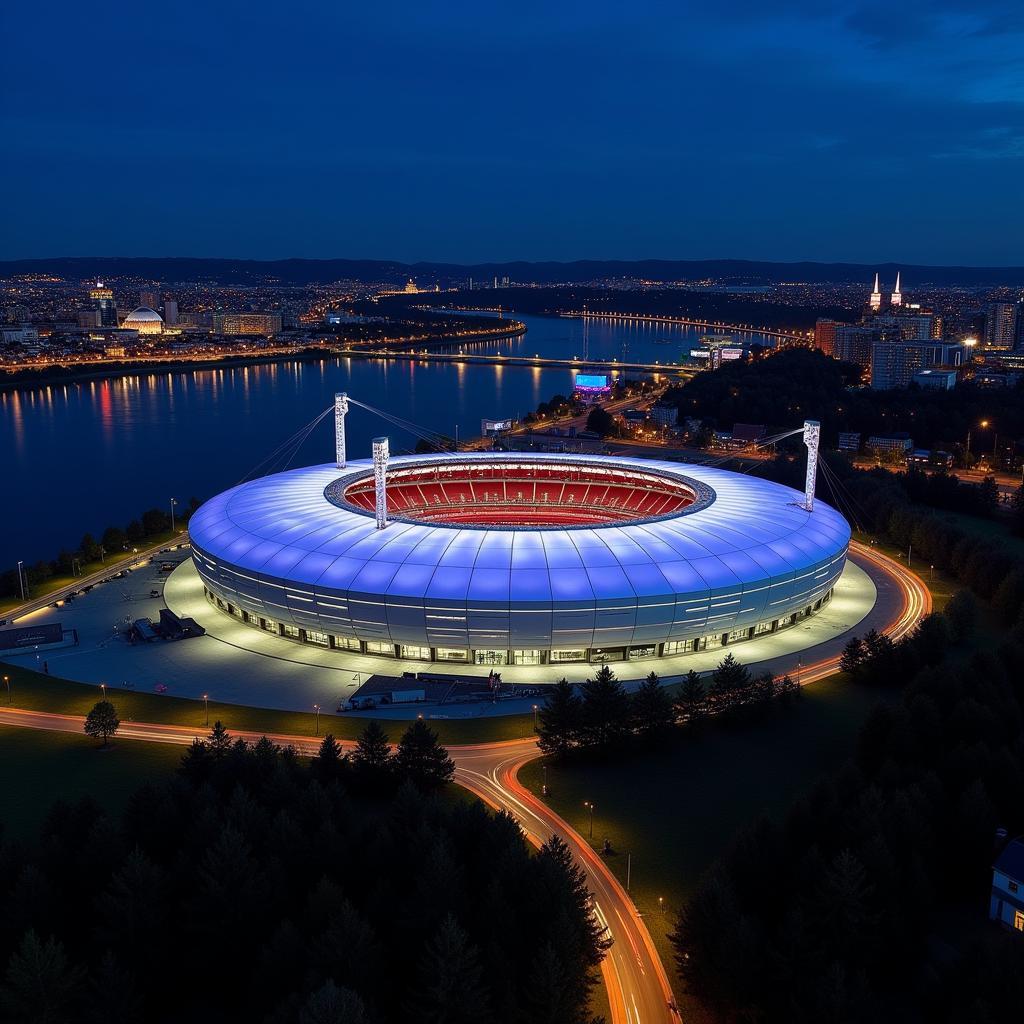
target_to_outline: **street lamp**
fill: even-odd
[[[315,712],[316,718],[316,735],[319,736],[319,719],[321,707],[319,704],[314,704],[313,707]]]
[[[208,728],[209,724],[209,715],[208,694],[204,693],[203,696],[205,712],[205,724]]]
[[[593,836],[593,825],[594,803],[590,801],[585,801],[584,806],[589,809],[589,831],[588,835],[591,840]]]
[[[8,693],[8,702],[10,705],[12,701],[9,676],[4,674],[3,681]]]
[[[535,732],[538,731],[538,705],[533,703],[532,707],[534,720],[534,728]]]
[[[170,508],[171,530],[172,535],[175,531],[175,515],[174,511],[176,506],[178,503],[175,498],[171,497],[170,500]]]
[[[100,686],[103,698],[105,699],[106,695],[106,684],[101,682]]]

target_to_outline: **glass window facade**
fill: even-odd
[[[508,658],[508,652],[505,650],[477,650],[473,652],[474,656],[474,663],[480,665],[503,665],[507,664]]]
[[[566,649],[562,650],[552,650],[549,655],[549,663],[560,663],[583,662],[587,660],[587,653],[585,649]]]
[[[391,657],[395,657],[395,647],[391,642],[370,640],[365,642],[365,652],[368,654]]]
[[[409,645],[401,645],[399,649],[400,651],[400,657],[413,660],[418,660],[431,661],[431,650],[429,647]]]
[[[543,657],[542,651],[538,649],[526,649],[522,650],[514,650],[512,653],[512,663],[515,665],[538,665],[542,663]]]
[[[328,634],[318,631],[307,630],[305,636],[306,642],[319,646],[326,647],[330,646]]]
[[[436,650],[436,661],[459,662],[465,663],[469,661],[469,654],[468,650],[461,648],[454,648],[438,647]]]

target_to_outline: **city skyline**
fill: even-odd
[[[794,3],[768,16],[740,1],[707,13],[647,5],[628,13],[600,3],[569,11],[394,8],[383,14],[310,8],[285,21],[270,6],[249,8],[246,19],[185,4],[168,20],[164,12],[115,4],[103,12],[68,9],[57,23],[26,7],[5,15],[10,37],[47,37],[50,57],[45,65],[15,47],[6,65],[4,128],[17,157],[5,163],[5,185],[20,201],[10,213],[0,258],[48,257],[73,253],[318,258],[352,251],[369,258],[415,261],[725,258],[992,265],[1020,262],[1016,244],[1024,219],[1015,191],[1023,160],[1024,82],[1018,62],[1024,19],[1011,3],[903,4],[898,13],[875,3],[853,3],[837,14]],[[82,74],[81,60],[89,54],[117,53]],[[336,43],[311,50],[313,38]]]

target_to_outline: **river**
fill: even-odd
[[[0,394],[0,474],[3,514],[0,535],[0,569],[54,556],[61,547],[74,548],[85,531],[97,533],[112,524],[123,525],[149,507],[168,508],[172,495],[184,505],[192,495],[204,499],[244,478],[282,442],[331,404],[334,392],[344,390],[364,402],[432,430],[468,437],[479,435],[481,419],[524,415],[554,394],[571,392],[574,376],[571,370],[326,358],[219,369],[192,369],[30,388]],[[593,321],[586,327],[590,358],[674,362],[708,331],[666,324]],[[584,326],[580,319],[516,315],[529,329],[521,338],[472,346],[469,351],[568,357],[583,354]],[[368,457],[371,437],[387,433],[395,452],[413,448],[417,439],[357,407],[346,418],[349,457]],[[333,427],[327,417],[296,452],[292,466],[333,459]]]

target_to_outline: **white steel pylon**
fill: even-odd
[[[803,440],[807,448],[807,465],[803,508],[809,512],[813,511],[820,437],[820,421],[805,420],[803,431]]]
[[[335,429],[336,463],[337,468],[342,469],[346,467],[345,417],[348,411],[348,402],[347,393],[336,393],[334,406],[335,414]]]

